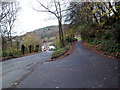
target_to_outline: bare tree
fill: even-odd
[[[47,12],[53,14],[57,19],[58,20],[58,25],[59,25],[59,39],[60,39],[60,45],[61,47],[64,47],[65,43],[64,43],[64,34],[63,34],[63,28],[62,28],[62,18],[63,18],[63,16],[62,13],[64,10],[62,10],[62,6],[63,4],[61,4],[59,0],[57,1],[57,0],[53,0],[53,2],[49,3],[49,6],[48,5],[46,5],[40,2],[39,0],[36,1],[39,3],[40,6],[42,6],[44,8],[44,10],[41,10],[41,9],[35,9],[35,8],[33,8],[35,10],[39,12]],[[64,4],[65,4],[65,3]]]
[[[14,23],[16,19],[18,10],[20,9],[19,4],[19,3],[14,1],[12,2],[8,2],[0,1],[0,31],[2,39],[2,48],[4,51],[6,47],[6,43],[8,43],[9,42],[12,47],[12,39],[13,39],[12,35],[13,31],[12,31],[14,24]]]

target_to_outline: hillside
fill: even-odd
[[[25,35],[28,34],[34,34],[38,36],[40,36],[41,39],[46,38],[54,37],[58,32],[59,30],[58,31],[58,26],[48,26],[46,27],[37,29],[31,32],[26,33]]]
[[[53,44],[54,38],[55,40],[56,35],[58,35],[58,30],[59,32],[58,26],[48,26],[46,27],[37,29],[30,32],[28,32],[25,34],[21,36],[19,36],[20,42],[21,40],[20,45],[23,44],[26,46],[33,45],[37,45],[35,44],[42,45],[48,43],[46,44],[50,43],[48,44]]]

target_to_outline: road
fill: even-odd
[[[118,62],[110,58],[105,57],[90,51],[82,46],[81,42],[79,40],[76,45],[72,54],[62,59],[55,61],[46,62],[45,64],[41,64],[30,74],[23,80],[17,85],[16,84],[15,88],[116,88],[118,87],[118,83],[119,75],[120,75],[118,71]]]
[[[43,64],[48,58],[52,58],[51,57],[52,52],[50,51],[46,52],[43,52],[38,54],[32,55],[27,56],[13,59],[2,62],[1,61],[0,63],[2,63],[2,66],[1,65],[0,68],[2,67],[2,71],[2,75],[0,75],[0,80],[2,77],[2,87],[0,87],[1,88],[7,88],[13,86],[14,84],[18,84],[15,82],[18,82],[22,80],[23,79],[32,72],[37,65],[38,64]]]

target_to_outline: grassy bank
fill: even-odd
[[[54,59],[53,60],[58,58],[67,56],[71,54],[73,50],[75,43],[76,45],[77,40],[76,40],[71,43],[73,44],[69,44],[64,47],[65,48],[60,48],[55,51],[52,55],[52,58],[50,59]]]
[[[71,45],[70,44],[64,47],[65,48],[60,48],[54,51],[54,53],[52,55],[52,59],[58,58],[59,57],[63,55],[67,52]]]
[[[104,55],[108,55],[114,57],[118,59],[120,59],[120,45],[119,41],[116,40],[118,40],[118,36],[115,36],[118,35],[119,35],[120,31],[119,33],[120,29],[120,25],[117,23],[113,24],[114,25],[104,27],[104,28],[99,25],[94,24],[87,26],[89,25],[85,26],[82,26],[82,28],[80,28],[81,36],[82,40],[86,42],[90,45],[94,46],[94,49],[95,47],[97,51],[102,51]],[[117,25],[114,29],[113,26],[115,25]],[[116,35],[115,34],[116,32]]]

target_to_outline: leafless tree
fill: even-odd
[[[8,2],[0,1],[0,30],[2,41],[2,49],[4,50],[6,47],[6,43],[8,43],[9,42],[12,47],[12,39],[13,39],[12,35],[13,31],[12,31],[14,24],[14,23],[16,19],[18,10],[20,9],[19,4],[19,3],[15,1],[11,2]]]
[[[32,8],[35,10],[39,12],[47,12],[52,14],[57,18],[59,27],[59,32],[60,46],[63,47],[64,47],[65,43],[64,42],[64,37],[62,25],[63,12],[66,11],[62,9],[62,6],[66,3],[64,2],[62,3],[58,0],[53,0],[53,1],[48,4],[50,5],[46,5],[42,3],[38,0],[37,0],[38,4],[44,8],[44,9],[41,10],[40,8],[35,9],[37,8]]]

